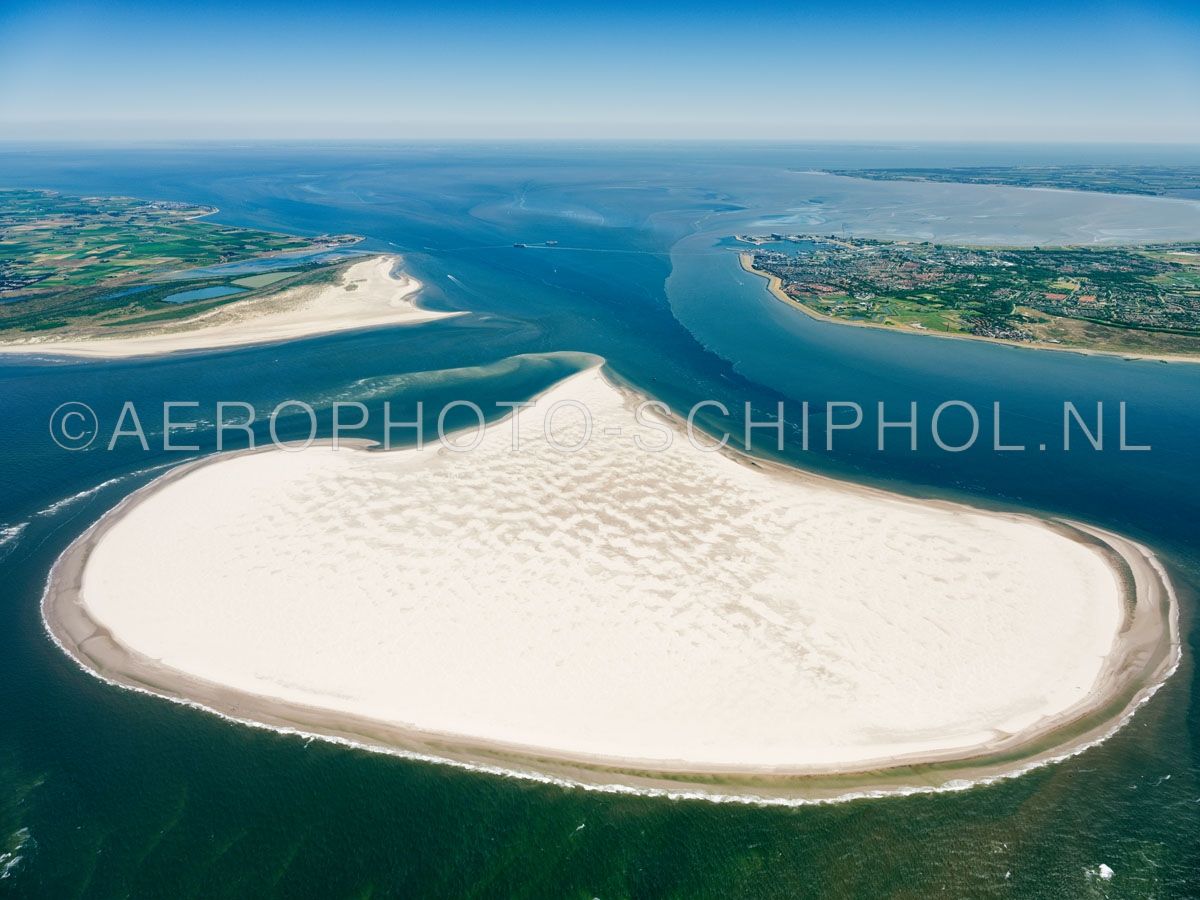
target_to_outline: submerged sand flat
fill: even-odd
[[[65,648],[100,675],[244,718],[444,756],[578,772],[590,765],[658,773],[845,773],[922,760],[960,760],[1002,751],[1010,768],[1018,756],[1061,749],[1055,730],[1088,719],[1068,737],[1111,725],[1174,660],[1164,584],[1139,547],[1113,544],[1034,519],[902,498],[691,446],[680,432],[663,453],[637,449],[634,434],[656,447],[664,438],[633,419],[641,399],[590,369],[556,386],[518,416],[521,449],[512,450],[513,420],[490,426],[477,449],[459,454],[437,446],[383,453],[348,447],[226,455],[169,474],[126,501],[62,556],[46,591],[46,622]],[[547,413],[560,399],[585,403],[594,418],[589,442],[575,454],[554,449],[543,432]],[[560,406],[553,418],[553,437],[567,445],[583,434],[579,410]]]
[[[108,358],[154,355],[276,342],[341,331],[400,324],[414,324],[461,314],[420,309],[414,299],[422,284],[410,276],[394,273],[398,260],[391,256],[375,256],[349,266],[336,284],[291,288],[267,296],[224,304],[192,318],[174,321],[152,329],[115,329],[106,334],[88,332],[67,338],[33,339],[0,343],[0,353],[17,353]]]

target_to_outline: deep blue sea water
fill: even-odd
[[[1195,896],[1200,894],[1200,708],[1194,698],[1195,600],[1200,582],[1200,366],[1090,357],[839,326],[813,320],[771,299],[762,280],[741,270],[728,237],[750,231],[831,231],[980,242],[1033,243],[1200,238],[1200,203],[998,188],[864,183],[809,174],[816,167],[1024,162],[1197,161],[1187,150],[979,147],[420,145],[0,149],[0,185],[214,204],[218,221],[303,234],[355,232],[366,238],[355,250],[398,252],[425,285],[424,304],[470,312],[458,319],[217,353],[121,362],[0,361],[0,816],[0,892],[26,896],[682,896]],[[826,452],[820,412],[808,452],[790,419],[784,457],[802,466],[906,491],[1071,516],[1125,532],[1159,550],[1181,592],[1186,657],[1178,673],[1116,737],[1078,757],[1008,782],[957,793],[784,810],[600,795],[391,759],[229,725],[204,714],[108,687],[79,672],[44,636],[36,607],[53,558],[108,507],[184,455],[153,448],[162,423],[146,422],[152,445],[69,453],[51,442],[46,420],[61,402],[84,401],[111,423],[127,399],[148,410],[169,399],[200,402],[199,452],[211,451],[215,401],[242,399],[263,410],[292,397],[321,408],[369,389],[405,410],[461,398],[491,404],[533,395],[572,369],[559,350],[601,354],[617,374],[679,409],[708,398],[766,419],[779,403],[854,401],[898,419],[916,400],[924,434],[934,407],[950,399],[1003,408],[1003,441],[1048,449],[998,454],[986,418],[980,443],[960,454],[898,438],[880,453],[873,426],[842,434]],[[1063,401],[1108,412],[1106,450],[1062,450]],[[1121,453],[1112,439],[1120,402],[1127,404],[1130,439],[1153,450]],[[299,418],[284,422],[284,434],[307,430]],[[1109,882],[1095,876],[1101,862],[1117,873]]]

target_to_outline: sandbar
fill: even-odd
[[[439,444],[382,452],[358,444],[222,454],[178,467],[127,498],[72,544],[53,567],[42,605],[47,629],[63,649],[94,675],[245,722],[357,743],[363,747],[602,787],[753,799],[829,799],[866,791],[925,789],[1007,775],[1078,750],[1112,733],[1173,669],[1180,655],[1176,607],[1166,573],[1147,548],[1091,526],[902,496],[829,479],[727,450],[698,449],[673,418],[639,407],[646,398],[594,365],[554,386],[531,406],[482,430],[477,446],[461,453]]]

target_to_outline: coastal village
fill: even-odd
[[[737,240],[755,247],[749,254],[753,270],[779,279],[781,290],[793,300],[823,314],[847,319],[1021,341],[1036,339],[1029,326],[1048,316],[1079,319],[1121,328],[1189,334],[1200,333],[1200,245],[1087,248],[995,248],[874,240],[845,236],[772,233],[768,235],[737,235]]]

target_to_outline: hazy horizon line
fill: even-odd
[[[291,135],[150,136],[130,137],[90,135],[72,136],[14,136],[0,134],[0,145],[65,145],[96,144],[132,146],[151,144],[270,144],[293,143],[355,144],[364,143],[392,144],[413,143],[562,143],[567,142],[652,144],[751,144],[784,146],[807,145],[878,146],[1041,146],[1068,147],[1079,146],[1200,148],[1200,139],[1156,139],[1124,140],[1104,138],[1047,138],[1041,137],[965,138],[855,137],[703,136],[602,135],[582,134],[578,135],[444,134],[426,134],[410,136],[346,135],[339,136]]]

